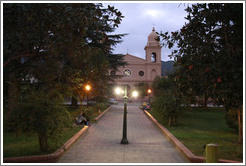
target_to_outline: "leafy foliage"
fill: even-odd
[[[114,35],[108,35],[108,33],[112,33],[118,25],[123,17],[120,11],[111,6],[103,7],[102,4],[93,4],[91,3],[81,4],[15,4],[5,3],[4,8],[4,80],[10,84],[6,84],[11,91],[11,80],[16,80],[20,83],[23,79],[34,78],[38,80],[39,84],[48,85],[51,87],[56,87],[62,93],[67,95],[84,96],[83,86],[89,82],[93,85],[93,95],[105,94],[107,85],[102,86],[102,82],[106,83],[109,79],[108,72],[108,68],[116,68],[120,65],[124,65],[122,57],[111,53],[112,47],[119,43],[124,34]],[[15,74],[12,78],[9,76]]]
[[[48,151],[48,139],[54,139],[59,145],[59,138],[62,133],[64,128],[71,127],[72,123],[71,118],[70,120],[70,115],[64,107],[60,104],[63,100],[62,96],[57,93],[56,91],[52,90],[48,92],[44,93],[45,92],[35,90],[31,90],[25,97],[23,103],[18,106],[14,113],[13,123],[14,123],[16,127],[18,132],[23,132],[29,135],[34,134],[34,133],[38,135],[40,139],[40,145],[41,151]]]
[[[164,118],[166,123],[168,123],[169,126],[174,125],[177,123],[178,116],[180,115],[181,109],[181,100],[179,96],[177,95],[176,90],[176,85],[172,78],[164,78],[156,77],[152,86],[153,88],[153,92],[155,96],[152,110],[157,112],[161,113]]]
[[[178,50],[173,50],[170,56],[174,58],[176,70],[175,75],[175,79],[178,85],[180,95],[184,96],[189,99],[190,102],[198,97],[204,99],[204,107],[207,106],[208,97],[212,98],[215,103],[224,105],[227,110],[234,109],[240,110],[238,113],[242,112],[243,98],[243,3],[203,3],[201,4],[193,4],[192,7],[187,7],[186,10],[188,14],[186,18],[188,22],[178,31],[169,33],[168,32],[160,34],[165,43],[163,43],[171,49],[177,43]],[[239,138],[242,139],[241,130],[239,130]],[[239,121],[239,128],[241,125]]]
[[[234,129],[235,132],[238,132],[239,131],[238,120],[238,115],[237,110],[236,110],[231,109],[227,111],[225,115],[225,119],[227,124],[230,128]]]
[[[138,91],[139,95],[143,100],[144,98],[144,97],[148,95],[147,93],[148,87],[149,87],[147,83],[143,82],[141,82],[135,85],[137,91]]]
[[[112,6],[105,7],[101,4],[85,3],[60,3],[56,4],[52,3],[3,3],[3,26],[4,34],[3,57],[4,75],[5,103],[8,109],[8,120],[12,111],[20,109],[22,114],[30,117],[21,116],[18,120],[21,125],[24,132],[38,132],[42,152],[47,150],[47,139],[59,135],[55,132],[59,133],[65,120],[60,117],[67,117],[66,112],[58,103],[62,103],[62,100],[57,101],[56,97],[61,98],[71,96],[82,98],[86,95],[83,85],[90,83],[93,88],[89,96],[100,97],[104,96],[107,92],[108,81],[110,80],[108,73],[108,68],[117,68],[118,65],[124,65],[122,57],[112,55],[112,47],[119,43],[124,34],[111,35],[118,26],[123,18],[122,13]],[[42,128],[37,128],[35,121],[40,121]],[[54,117],[59,117],[55,121]],[[23,103],[18,107],[19,103]],[[31,92],[30,94],[25,92]]]
[[[180,93],[190,98],[194,98],[197,96],[204,98],[204,105],[206,105],[206,100],[211,96],[218,104],[222,104],[228,107],[241,107],[242,103],[242,98],[243,58],[243,37],[243,25],[243,15],[242,4],[233,4],[211,3],[209,4],[194,4],[186,9],[188,14],[186,18],[188,22],[178,31],[169,33],[167,32],[161,34],[162,38],[167,46],[171,49],[176,42],[179,49],[177,50],[173,50],[171,57],[175,58],[175,65],[177,69],[174,77],[179,84]]]

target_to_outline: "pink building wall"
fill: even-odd
[[[127,53],[124,58],[124,59],[128,64],[127,66],[119,68],[119,71],[116,71],[116,75],[120,75],[124,77],[115,80],[115,86],[119,86],[128,85],[130,86],[130,90],[134,90],[136,84],[140,83],[141,82],[145,82],[149,84],[151,86],[156,76],[161,76],[161,47],[159,43],[156,39],[158,36],[153,27],[153,31],[149,34],[146,46],[145,47],[145,59],[143,59]],[[130,75],[128,72],[127,76],[124,72],[127,70],[130,71]],[[142,76],[140,75],[140,71],[145,74]],[[152,57],[152,54],[155,54],[155,58]],[[108,72],[111,73],[111,71]]]

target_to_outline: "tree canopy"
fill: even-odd
[[[82,85],[90,81],[97,89],[96,93],[106,88],[101,87],[97,88],[100,84],[100,80],[109,80],[108,69],[117,67],[124,64],[122,56],[112,55],[113,46],[120,42],[124,34],[108,35],[114,31],[118,26],[123,17],[120,11],[111,6],[105,7],[101,4],[94,4],[90,3],[82,4],[48,4],[44,3],[38,4],[17,4],[5,3],[4,6],[4,59],[4,80],[8,82],[6,86],[11,85],[11,80],[20,80],[34,78],[38,80],[38,83],[44,85],[47,89],[57,87],[60,91],[67,92],[78,91],[82,92]]]
[[[192,7],[187,6],[186,10],[188,14],[186,18],[187,22],[179,31],[168,33],[162,33],[161,36],[165,44],[170,48],[172,48],[176,42],[178,48],[177,50],[173,50],[170,56],[175,59],[176,73],[176,79],[179,83],[181,92],[185,95],[202,96],[212,97],[218,104],[222,104],[229,107],[241,107],[243,99],[243,17],[243,5],[239,3],[228,4],[230,3],[203,3],[201,4],[193,4]]]
[[[191,102],[195,97],[204,98],[204,106],[206,106],[209,97],[213,99],[213,102],[219,105],[221,104],[228,110],[239,110],[238,115],[239,128],[241,126],[240,121],[240,111],[242,111],[243,99],[243,3],[199,3],[186,7],[187,15],[187,22],[179,31],[162,33],[160,35],[165,44],[170,48],[177,44],[178,49],[174,49],[170,56],[174,58],[176,70],[175,73],[175,80],[179,86],[180,95],[185,96],[190,99]]]
[[[95,3],[4,3],[3,5],[3,54],[4,80],[4,99],[5,101],[4,106],[8,108],[8,117],[11,117],[11,112],[16,109],[18,104],[24,105],[32,103],[35,106],[41,98],[34,99],[28,94],[44,94],[40,96],[56,94],[63,97],[72,96],[84,96],[85,92],[84,88],[85,84],[90,83],[93,88],[92,95],[96,96],[107,94],[108,81],[111,79],[108,73],[109,68],[117,69],[118,66],[124,65],[122,56],[112,54],[113,47],[118,43],[120,43],[122,38],[125,34],[112,34],[119,25],[123,18],[122,13],[112,6],[105,6]],[[50,111],[49,117],[45,116],[39,117],[42,119],[50,118],[49,125],[58,123],[52,120],[59,111]],[[52,108],[52,102],[48,102],[44,101],[39,104],[47,104],[39,109]],[[37,118],[38,111],[33,110],[33,119]],[[60,108],[60,114],[65,114],[63,109]],[[52,101],[52,97],[45,97]],[[35,109],[35,107],[28,107],[28,109]],[[40,150],[46,151],[44,147]],[[51,91],[56,93],[48,93]]]

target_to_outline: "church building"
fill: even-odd
[[[127,85],[129,89],[129,90],[134,89],[134,86],[139,83],[142,82],[148,83],[148,86],[152,84],[156,76],[161,76],[161,48],[160,44],[156,39],[158,36],[154,28],[153,28],[151,33],[148,36],[147,44],[144,49],[145,49],[145,59],[140,58],[133,55],[128,54],[128,53],[124,56],[124,60],[129,64],[127,65],[119,68],[119,71],[115,71],[113,70],[109,71],[111,75],[119,75],[124,76],[120,78],[115,80],[115,84],[120,86]]]

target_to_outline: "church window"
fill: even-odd
[[[116,71],[114,70],[113,70],[109,73],[113,76],[117,75],[116,74]]]
[[[131,75],[131,71],[128,69],[124,71],[123,74],[127,77],[129,77]]]
[[[154,51],[151,55],[151,62],[156,62],[156,53]]]
[[[139,76],[143,77],[141,76],[144,76],[144,72],[143,71],[139,71],[138,75],[139,73]]]

